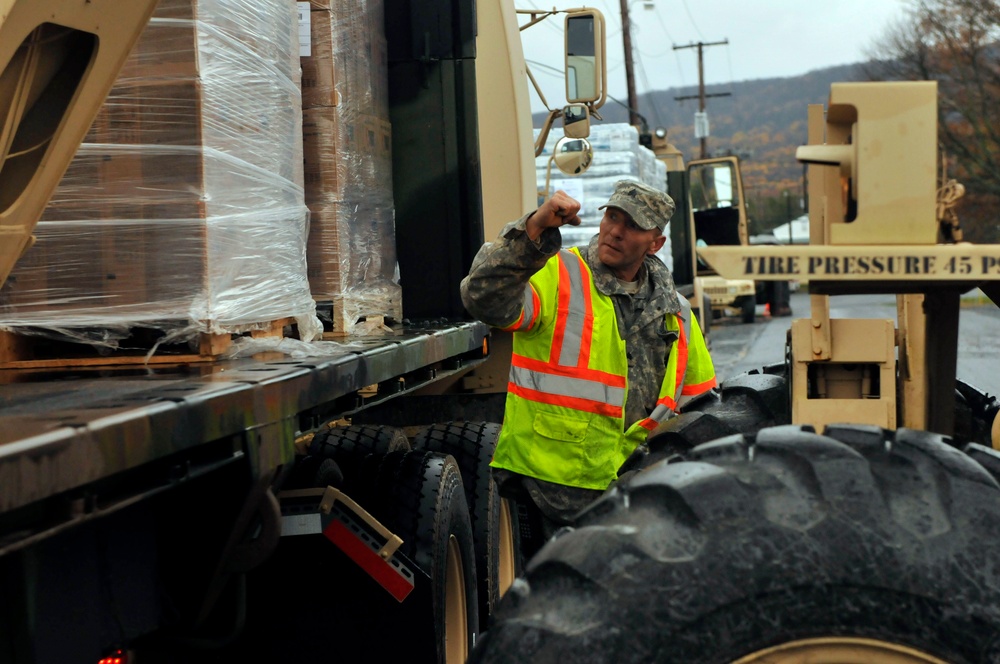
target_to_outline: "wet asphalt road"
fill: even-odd
[[[764,314],[764,306],[757,306],[757,320],[752,324],[742,324],[738,317],[713,321],[710,333],[710,349],[720,380],[766,365],[784,361],[785,342],[791,319],[809,316],[809,295],[804,289],[791,295],[792,317],[772,318]],[[1000,393],[1000,309],[990,304],[977,304],[965,297],[960,316],[959,335],[958,378],[992,394]],[[879,295],[852,295],[831,297],[831,318],[887,318],[895,320],[895,300],[893,296]]]

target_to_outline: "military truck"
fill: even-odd
[[[120,365],[113,355],[68,363],[59,358],[12,361],[5,335],[0,375],[0,660],[11,664],[84,662],[384,660],[462,662],[517,569],[517,519],[488,476],[506,382],[502,352],[493,356],[489,328],[467,318],[457,286],[485,238],[535,204],[532,132],[517,14],[510,1],[412,2],[385,3],[388,78],[380,84],[389,99],[397,251],[406,319],[380,321],[373,334],[347,336],[303,354],[256,351],[244,357],[172,358],[151,350],[146,360]],[[156,0],[0,0],[0,282],[23,255],[31,256],[32,230],[156,7]],[[593,10],[568,13],[574,32],[590,36],[573,47],[573,102],[590,107],[604,96],[601,15]],[[211,38],[245,40],[264,52],[273,46],[250,25],[227,26],[226,31],[204,30]],[[199,3],[163,2],[173,28]],[[353,62],[380,54],[371,48],[344,55]],[[376,144],[374,131],[357,132],[357,138]],[[177,71],[183,63],[155,62]]]
[[[493,623],[473,652],[471,662],[560,661],[669,662],[860,662],[967,663],[1000,661],[1000,578],[992,561],[1000,551],[1000,428],[997,398],[955,376],[960,295],[976,286],[1000,303],[1000,247],[957,242],[937,197],[937,99],[935,82],[834,83],[828,104],[808,107],[809,141],[796,154],[809,167],[810,245],[702,247],[698,253],[725,278],[808,281],[812,312],[791,322],[784,362],[723,381],[718,393],[701,397],[656,430],[620,470],[618,482],[542,548],[498,606]],[[836,319],[830,300],[851,293],[896,293],[896,319]]]

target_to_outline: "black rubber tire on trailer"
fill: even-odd
[[[385,454],[392,451],[402,451],[410,448],[408,439],[402,430],[392,427],[369,425],[352,425],[324,429],[315,434],[309,445],[307,454],[299,458],[282,484],[283,489],[303,489],[331,485],[351,493],[355,488],[352,482],[356,482],[364,463],[376,463]]]
[[[403,430],[395,427],[371,425],[351,425],[325,429],[316,434],[310,443],[308,450],[310,457],[323,460],[330,459],[336,462],[343,474],[342,489],[351,496],[358,491],[358,483],[363,481],[365,464],[378,464],[383,456],[391,452],[407,451],[411,448],[409,440]]]
[[[452,457],[432,452],[410,451],[385,454],[378,465],[366,464],[367,490],[352,497],[392,532],[404,541],[399,550],[430,576],[416,575],[414,590],[400,603],[321,535],[286,537],[281,540],[277,553],[255,576],[250,598],[250,620],[240,656],[230,661],[272,661],[306,663],[400,661],[439,664],[462,664],[474,644],[478,628],[478,620],[473,537],[459,469]]]
[[[982,466],[938,434],[862,426],[833,426],[819,436],[806,427],[785,426],[761,430],[755,437],[731,436],[696,447],[681,462],[662,462],[637,475],[628,487],[612,489],[543,547],[500,604],[492,625],[473,652],[470,663],[521,662],[680,662],[686,664],[731,662],[864,661],[979,663],[1000,661],[1000,567],[992,563],[1000,554],[1000,485]],[[864,650],[866,659],[836,659],[838,649]],[[790,652],[811,656],[792,660]]]
[[[413,448],[450,454],[454,457],[461,471],[475,541],[480,621],[484,628],[500,597],[509,587],[520,570],[517,508],[501,496],[490,472],[490,466],[500,429],[500,424],[489,422],[450,422],[427,426],[413,437]]]
[[[429,589],[415,588],[414,596],[394,607],[390,598],[380,596],[388,616],[395,617],[393,633],[401,638],[397,657],[416,662],[421,651],[412,649],[413,644],[426,643],[427,635],[433,635],[433,650],[438,664],[462,664],[475,642],[479,627],[474,538],[460,468],[452,456],[430,451],[414,450],[387,454],[379,469],[370,496],[365,498],[373,515],[404,541],[401,550],[432,577]],[[418,509],[400,508],[411,504]]]

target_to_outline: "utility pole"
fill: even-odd
[[[726,40],[708,43],[702,42],[692,43],[682,46],[673,46],[674,50],[693,48],[698,48],[698,60],[699,94],[686,96],[675,97],[675,100],[681,101],[695,98],[699,99],[699,114],[707,119],[704,115],[706,106],[704,101],[708,97],[715,97],[730,96],[730,93],[721,93],[705,94],[703,54],[703,47],[719,45],[728,45],[728,38]],[[707,127],[700,137],[700,158],[704,159],[708,156],[707,149]]]
[[[628,95],[629,117],[629,125],[642,127],[638,110],[638,103],[634,79],[629,11],[629,0],[620,0],[623,36],[624,56],[626,79]]]

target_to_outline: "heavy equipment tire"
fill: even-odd
[[[612,489],[545,545],[501,602],[493,623],[472,654],[471,663],[520,662],[677,662],[687,664],[731,662],[948,662],[952,664],[1000,662],[1000,567],[989,563],[1000,554],[1000,485],[982,466],[938,434],[903,429],[890,431],[868,426],[830,426],[819,436],[808,427],[788,426],[765,429],[752,436],[733,435],[693,448],[678,462],[662,462],[635,476],[629,486]]]
[[[627,481],[639,471],[663,460],[686,452],[697,445],[735,433],[750,435],[755,434],[762,429],[790,423],[791,416],[788,383],[784,364],[776,364],[735,376],[721,383],[718,389],[699,396],[687,403],[679,415],[664,422],[651,431],[646,441],[638,446],[619,470],[619,482]]]
[[[397,451],[381,456],[379,465],[365,464],[366,490],[352,497],[403,542],[399,550],[426,574],[416,571],[414,590],[400,603],[322,535],[283,537],[274,558],[253,576],[247,636],[241,646],[242,661],[320,662],[401,661],[440,664],[462,664],[473,646],[478,630],[478,616],[473,537],[459,469],[453,457],[428,451]],[[291,586],[299,586],[299,591],[289,593]]]
[[[755,309],[756,305],[754,296],[747,296],[740,302],[741,319],[744,324],[751,324],[755,322]]]
[[[490,467],[500,429],[500,424],[489,422],[452,422],[432,425],[421,430],[413,438],[413,448],[451,454],[460,468],[475,541],[480,620],[484,627],[500,596],[508,589],[520,569],[517,508],[501,496],[491,474]]]
[[[996,417],[1000,409],[1000,401],[975,387],[959,380],[956,384],[955,431],[956,438],[992,447],[992,428]]]

